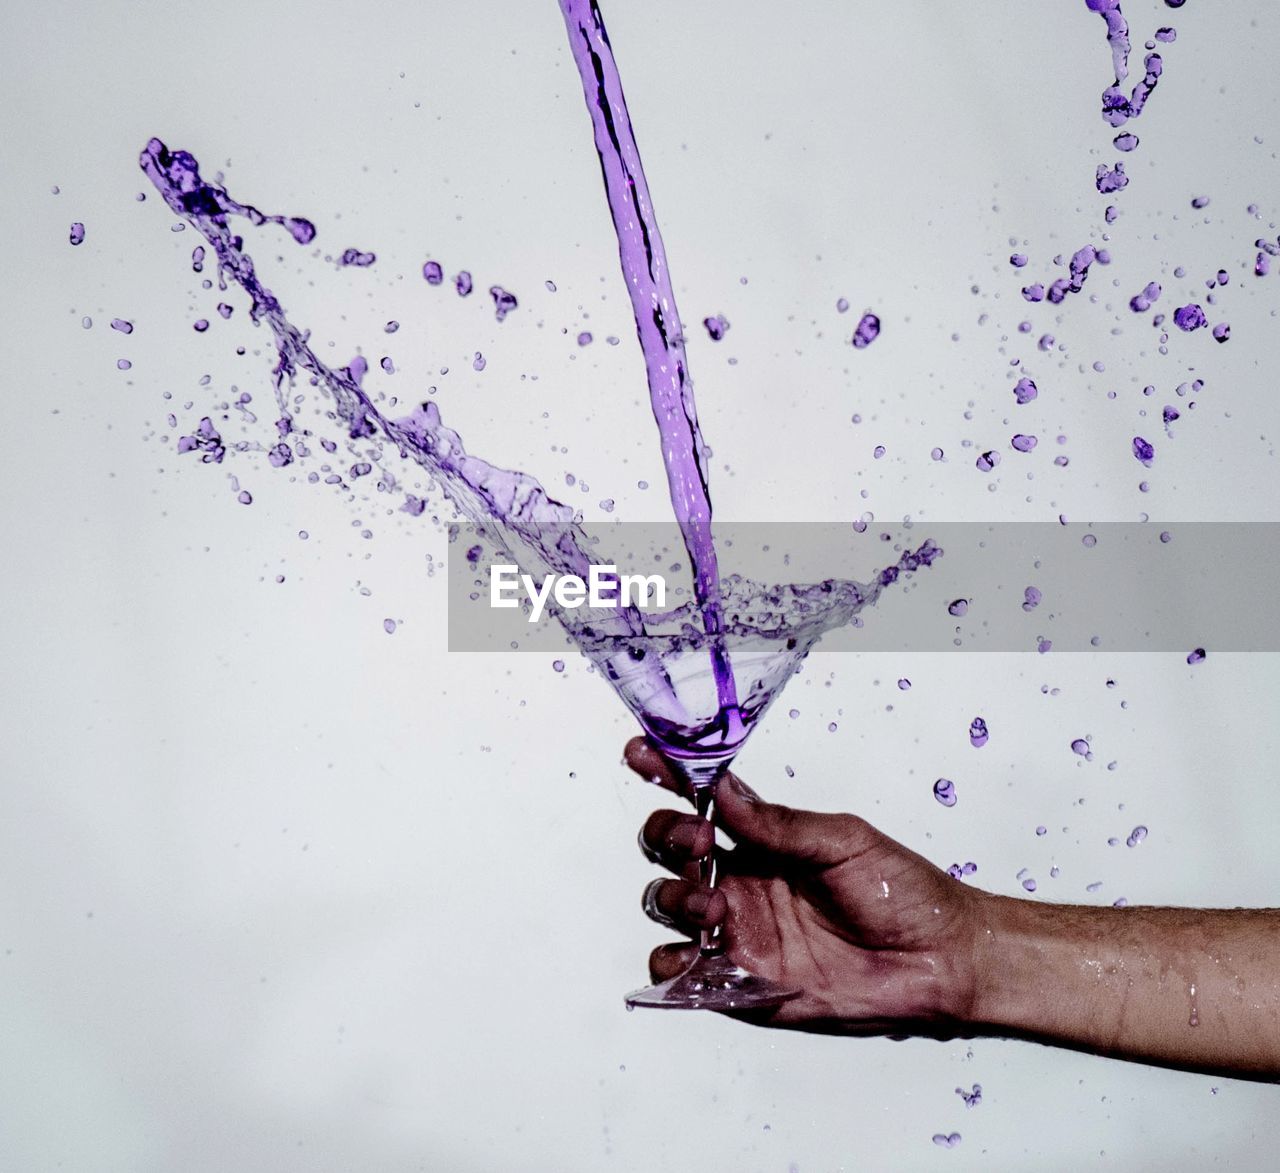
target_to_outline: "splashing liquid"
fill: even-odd
[[[831,580],[811,586],[764,587],[733,576],[721,582],[712,535],[705,448],[698,425],[683,336],[661,240],[613,57],[597,5],[589,0],[560,0],[576,63],[581,75],[644,358],[654,416],[659,428],[672,505],[694,572],[694,602],[653,619],[630,607],[591,612],[589,625],[576,613],[554,611],[580,649],[601,671],[651,734],[676,753],[732,752],[824,632],[850,621],[901,576],[929,564],[941,552],[928,540],[877,574],[870,584]],[[274,335],[278,441],[258,447],[279,468],[310,457],[312,432],[295,422],[305,395],[294,395],[294,382],[303,375],[324,401],[326,418],[342,424],[362,475],[394,453],[419,465],[463,516],[532,575],[588,573],[592,543],[576,522],[573,509],[551,497],[532,476],[499,468],[466,451],[458,434],[445,426],[433,401],[400,419],[387,419],[361,386],[369,365],[360,357],[341,369],[328,367],[309,346],[308,333],[290,322],[278,297],[262,283],[240,237],[228,227],[229,216],[242,216],[256,226],[282,224],[299,244],[310,243],[317,231],[306,218],[265,214],[202,178],[196,158],[152,138],[139,163],[172,210],[198,230],[215,252],[221,278],[236,282],[250,298],[250,318]],[[692,655],[710,663],[715,705],[691,707],[675,682],[672,659]],[[218,463],[226,448],[207,419],[183,445]],[[730,635],[749,648],[745,695],[740,698],[728,652]],[[498,285],[489,289],[499,321],[518,304],[515,296]],[[454,284],[462,297],[473,291],[472,275],[461,270]],[[424,503],[409,495],[405,510],[420,516]],[[655,622],[680,634],[655,640]],[[725,624],[725,598],[732,599],[734,622]],[[337,445],[321,436],[321,448],[332,454]],[[383,468],[388,489],[396,478]],[[334,473],[325,482],[344,482]]]

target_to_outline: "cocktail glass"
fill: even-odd
[[[652,634],[602,659],[592,657],[628,707],[634,712],[648,736],[687,787],[699,817],[713,822],[715,784],[724,774],[764,712],[802,662],[814,639],[802,644],[793,638],[730,638],[727,648],[742,702],[727,710],[721,708],[705,645]],[[735,1010],[772,1007],[798,995],[800,991],[756,975],[728,957],[722,932],[718,929],[700,932],[697,956],[686,970],[670,980],[631,992],[624,998],[628,1008]],[[699,881],[714,889],[718,880],[714,851],[699,863]]]

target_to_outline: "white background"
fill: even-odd
[[[237,386],[272,420],[265,336],[248,327],[243,296],[226,324],[188,266],[191,247],[135,166],[150,135],[195,153],[241,200],[316,220],[315,248],[299,249],[278,228],[245,231],[266,279],[326,357],[393,355],[399,373],[369,383],[414,401],[433,384],[444,416],[487,459],[528,470],[595,518],[606,496],[629,521],[665,517],[657,447],[581,94],[555,4],[108,3],[10,6],[3,12],[8,389],[4,446],[4,720],[0,754],[0,1168],[19,1170],[373,1170],[1258,1168],[1272,1162],[1276,1089],[998,1041],[852,1041],[758,1032],[711,1016],[623,1013],[659,933],[637,910],[649,869],[633,840],[656,795],[618,765],[631,720],[579,661],[557,676],[545,655],[447,655],[441,534],[376,498],[351,502],[244,457],[215,468],[175,454],[176,439]],[[1177,26],[1111,231],[1114,262],[1059,308],[1025,306],[1017,290],[1102,231],[1093,167],[1116,158],[1096,109],[1111,68],[1101,20],[1076,3],[734,5],[614,2],[606,11],[682,303],[720,514],[738,519],[957,519],[1276,520],[1272,354],[1280,276],[1252,278],[1253,238],[1274,233],[1277,15],[1266,5],[1126,4],[1138,47],[1162,23]],[[1275,905],[1280,881],[1272,791],[1279,685],[1274,658],[1211,655],[1194,670],[1179,656],[815,656],[739,760],[740,772],[771,798],[863,813],[943,865],[973,859],[985,887],[1015,893],[1024,867],[1052,901]],[[1177,334],[1166,353],[1126,301],[1154,277],[1169,312],[1221,266],[1232,279],[1211,319],[1233,322],[1231,343]],[[1192,376],[1207,385],[1170,440],[1151,417]],[[477,275],[470,302],[420,280],[427,256]],[[522,305],[499,327],[483,292],[494,281],[518,292]],[[881,340],[855,353],[847,338],[866,307],[884,320]],[[340,271],[323,260],[353,245],[380,254],[373,269]],[[1013,408],[1014,358],[1040,383],[1036,404]],[[954,778],[960,802],[946,811],[929,794],[937,775]],[[696,323],[719,311],[733,327],[714,345]],[[1157,444],[1149,474],[1130,455],[1135,433]],[[1013,430],[1041,435],[1030,457],[1008,449]],[[965,733],[980,713],[991,743],[975,752]],[[952,1089],[977,1082],[984,1102],[967,1111]],[[991,446],[1005,455],[993,477],[972,465]],[[1009,268],[1010,237],[1033,259],[1023,274]],[[1042,355],[1033,340],[1048,330],[1065,349]],[[1152,833],[1134,850],[1122,840],[1140,822]],[[229,473],[256,497],[238,505]],[[1068,745],[1092,737],[1092,763]]]

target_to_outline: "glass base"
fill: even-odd
[[[783,986],[750,973],[722,954],[700,954],[684,973],[662,983],[631,992],[624,1000],[628,1010],[638,1007],[661,1009],[702,1009],[716,1011],[760,1009],[778,1005],[799,995],[800,990]]]

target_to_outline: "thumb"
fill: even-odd
[[[879,833],[855,815],[814,812],[762,801],[739,777],[730,773],[718,782],[716,788],[716,821],[739,844],[795,861],[823,867],[834,866],[871,848]]]

